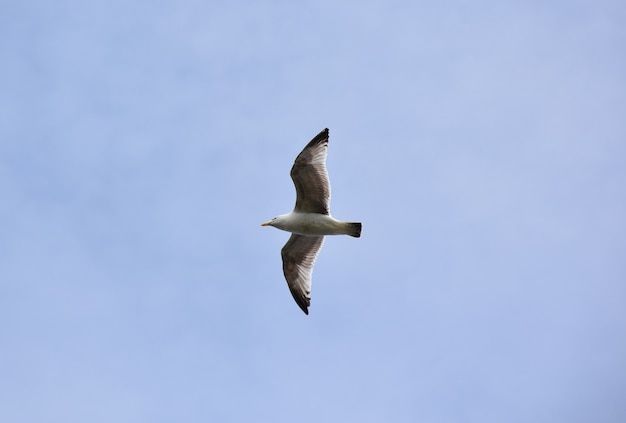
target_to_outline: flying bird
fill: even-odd
[[[313,138],[296,158],[290,173],[296,189],[296,203],[292,212],[275,217],[271,220],[262,224],[262,226],[270,226],[293,233],[282,249],[283,272],[292,295],[299,307],[308,315],[313,267],[326,235],[347,235],[359,238],[363,224],[336,220],[330,214],[329,206],[331,193],[329,179],[326,167],[329,133],[327,127]]]

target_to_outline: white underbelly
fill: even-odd
[[[326,235],[341,234],[341,223],[328,215],[308,213],[292,213],[290,221],[287,230],[293,233],[304,235]]]

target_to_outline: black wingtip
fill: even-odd
[[[308,305],[304,303],[297,302],[297,304],[303,312],[307,315],[309,314],[308,309]]]
[[[291,292],[291,293],[296,303],[303,312],[307,315],[309,314],[308,309],[310,305],[310,299],[303,295],[303,294]]]
[[[319,133],[309,142],[305,148],[305,149],[312,146],[317,145],[317,144],[328,140],[329,136],[329,130],[330,129],[326,128]]]

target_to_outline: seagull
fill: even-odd
[[[305,314],[309,314],[312,273],[313,267],[326,235],[347,235],[359,238],[363,224],[336,220],[330,214],[329,206],[331,193],[329,179],[326,167],[329,133],[328,127],[313,138],[296,158],[290,173],[296,189],[296,203],[292,212],[275,217],[260,226],[270,226],[293,233],[281,251],[284,275],[293,298]]]

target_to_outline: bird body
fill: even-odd
[[[294,212],[278,216],[263,226],[272,226],[285,231],[300,235],[308,236],[341,235],[349,235],[355,237],[360,237],[361,223],[346,222],[340,221],[327,214],[313,213],[308,213],[293,211]]]
[[[293,211],[276,217],[261,226],[271,226],[293,233],[281,251],[284,274],[293,297],[301,309],[308,315],[313,267],[326,235],[347,235],[360,238],[362,224],[355,222],[344,222],[333,218],[330,214],[330,185],[326,165],[329,131],[325,129],[312,139],[297,157],[290,173],[296,189],[296,203]]]

